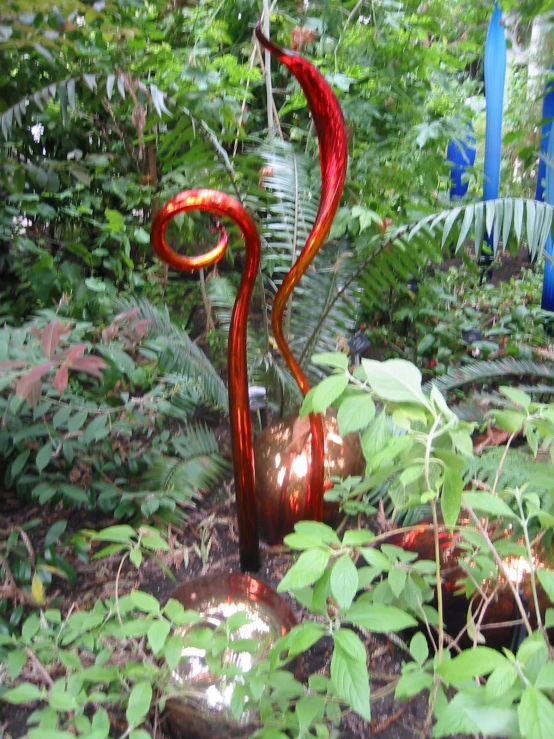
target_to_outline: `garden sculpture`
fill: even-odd
[[[223,227],[218,226],[221,236],[219,243],[206,254],[194,257],[180,255],[168,245],[165,236],[166,225],[178,214],[196,210],[206,211],[228,218],[238,226],[245,242],[246,262],[231,320],[228,349],[230,423],[237,506],[240,561],[242,571],[256,571],[260,565],[251,422],[249,408],[246,357],[246,330],[249,304],[260,258],[260,238],[252,217],[235,199],[223,193],[210,190],[193,190],[177,194],[157,212],[152,225],[152,245],[158,256],[172,266],[183,271],[193,271],[217,263],[224,255],[227,243],[227,235]],[[287,344],[282,325],[284,310],[293,290],[325,241],[340,202],[347,168],[347,138],[343,115],[337,99],[328,83],[316,68],[296,52],[281,49],[264,36],[259,23],[255,32],[260,43],[291,71],[298,81],[305,95],[318,138],[321,174],[321,197],[315,222],[302,251],[276,293],[272,310],[272,327],[279,348],[303,394],[307,394],[311,387]],[[324,435],[322,417],[312,414],[310,418],[311,451],[306,479],[305,504],[298,509],[300,517],[321,521],[323,513]],[[285,516],[283,510],[272,510],[273,517]]]

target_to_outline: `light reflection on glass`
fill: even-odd
[[[172,673],[179,697],[170,699],[167,705],[170,723],[176,736],[197,739],[221,737],[246,737],[254,731],[252,723],[255,717],[254,711],[245,711],[238,722],[234,719],[230,707],[235,685],[244,681],[242,676],[250,671],[255,664],[264,659],[274,643],[295,624],[294,615],[276,592],[257,579],[243,575],[209,575],[184,585],[170,595],[188,609],[194,609],[201,615],[201,621],[180,627],[176,632],[185,638],[181,662]],[[195,631],[211,629],[225,636],[227,620],[239,613],[244,613],[245,622],[232,631],[227,644],[216,657],[207,657],[205,649],[185,643],[194,643]],[[232,644],[239,640],[248,640],[252,642],[250,651],[235,651]],[[243,650],[244,643],[238,647]]]

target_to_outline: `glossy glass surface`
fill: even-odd
[[[256,488],[260,520],[269,543],[276,544],[282,542],[284,536],[292,531],[296,521],[308,519],[307,510],[307,479],[311,453],[310,426],[299,420],[297,416],[291,416],[265,429],[254,441]],[[332,487],[331,476],[345,478],[350,475],[363,475],[365,464],[358,434],[350,434],[341,439],[336,419],[328,414],[324,419],[324,491]],[[328,520],[337,512],[337,506],[326,504],[324,508],[324,519]],[[279,517],[273,514],[279,510]]]
[[[255,578],[239,574],[227,575],[213,575],[196,579],[179,587],[169,596],[182,603],[185,608],[198,611],[202,618],[199,623],[182,627],[180,631],[185,635],[192,629],[207,628],[216,629],[237,613],[243,613],[248,621],[232,634],[232,641],[240,639],[254,639],[259,646],[255,652],[224,650],[220,665],[231,668],[236,665],[243,673],[249,671],[255,663],[263,660],[274,643],[296,623],[294,615],[282,598],[271,588]],[[247,712],[237,722],[229,708],[236,681],[241,677],[223,677],[213,673],[206,661],[204,650],[185,646],[181,663],[172,674],[183,694],[182,698],[169,700],[167,705],[168,721],[175,737],[191,739],[202,739],[216,737],[248,737],[255,729],[254,714]]]
[[[157,254],[170,265],[180,270],[191,271],[215,264],[224,255],[228,237],[222,227],[220,242],[207,254],[194,257],[181,256],[166,243],[165,230],[170,220],[180,213],[195,210],[209,211],[232,220],[241,230],[246,248],[246,263],[230,325],[228,355],[230,419],[237,506],[240,559],[242,571],[256,571],[260,565],[254,482],[254,464],[247,381],[246,352],[246,330],[249,304],[259,262],[260,240],[253,219],[236,200],[225,194],[210,190],[195,190],[181,193],[173,198],[156,214],[152,227],[152,243]],[[260,42],[295,75],[304,91],[318,136],[322,182],[320,203],[314,226],[298,259],[284,280],[276,296],[272,310],[272,323],[277,343],[303,393],[308,393],[309,384],[292,354],[283,333],[282,320],[285,307],[290,295],[326,239],[339,204],[347,168],[347,136],[340,106],[330,87],[316,68],[296,53],[283,50],[264,37],[259,26],[255,31]],[[324,436],[322,418],[311,415],[311,452],[306,483],[304,517],[320,521],[323,514],[324,470]],[[284,513],[276,507],[269,515],[279,518],[290,517],[291,509]]]
[[[246,355],[247,326],[249,305],[258,268],[260,255],[260,238],[252,216],[233,198],[223,193],[210,190],[195,190],[178,194],[162,207],[155,216],[152,227],[152,245],[158,256],[172,266],[183,271],[190,271],[214,264],[223,257],[227,243],[227,233],[220,227],[221,237],[217,245],[208,254],[197,257],[189,257],[178,254],[166,243],[165,230],[170,220],[180,213],[196,210],[207,211],[228,218],[239,227],[245,243],[245,264],[230,324],[228,349],[229,401],[232,447],[237,507],[240,559],[242,571],[257,571],[260,565],[258,532],[254,483],[254,465],[252,443],[252,431],[249,406]]]
[[[485,603],[477,593],[471,603],[471,611],[479,622],[487,645],[498,648],[505,646],[512,649],[525,634],[525,630],[519,622],[521,618],[510,587],[507,580],[501,572],[495,571],[477,584],[486,597],[492,596],[482,617],[479,611]],[[460,534],[441,527],[439,534],[443,598],[446,629],[453,638],[465,627],[470,602],[460,588],[459,581],[467,576],[464,560],[466,554],[460,546],[462,540]],[[511,581],[516,587],[528,612],[529,620],[533,627],[537,625],[536,612],[531,586],[530,565],[526,558],[520,555],[503,558]],[[393,535],[386,542],[417,553],[421,559],[434,560],[434,541],[433,528],[431,522],[425,522],[409,532]],[[554,570],[554,561],[539,544],[533,548],[533,568]],[[512,531],[508,528],[502,529],[490,527],[489,534],[493,540],[512,538]],[[540,611],[543,615],[550,602],[538,583],[538,601]]]
[[[283,314],[292,292],[326,240],[339,205],[346,175],[348,160],[347,136],[343,115],[338,101],[331,88],[319,71],[298,53],[280,48],[263,35],[260,23],[255,32],[259,41],[277,59],[288,68],[298,81],[305,95],[318,138],[321,176],[321,194],[316,220],[303,249],[296,262],[284,279],[275,297],[272,309],[272,326],[276,341],[295,379],[304,395],[310,390],[309,383],[289,347],[283,332]],[[311,448],[310,467],[306,480],[305,518],[322,521],[323,513],[324,456],[324,435],[322,419],[312,414],[310,418],[311,424]],[[285,515],[290,516],[293,511],[289,509]]]

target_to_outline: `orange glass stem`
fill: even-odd
[[[272,325],[275,338],[281,352],[303,394],[306,395],[311,387],[292,353],[284,336],[283,327],[283,318],[286,305],[294,289],[324,243],[329,233],[334,217],[339,206],[347,170],[348,156],[347,134],[343,116],[339,103],[331,88],[322,75],[311,63],[295,52],[280,48],[263,35],[260,22],[256,28],[256,38],[276,59],[287,67],[298,81],[305,95],[318,138],[321,175],[321,193],[318,211],[313,227],[297,260],[285,278],[276,294],[272,309]],[[323,520],[324,470],[324,432],[321,415],[310,414],[311,436],[311,458],[307,481],[306,499],[303,517],[312,520]]]
[[[232,449],[236,494],[240,563],[243,571],[256,571],[260,568],[259,543],[254,478],[254,462],[248,388],[246,352],[248,309],[260,259],[260,238],[252,216],[233,198],[221,192],[206,189],[183,192],[175,196],[158,211],[154,218],[151,231],[153,248],[161,259],[180,271],[193,271],[216,264],[225,253],[228,240],[226,230],[220,227],[221,237],[217,245],[206,254],[192,257],[184,256],[177,253],[166,243],[165,230],[169,222],[180,213],[196,210],[207,211],[229,219],[239,227],[245,243],[245,265],[231,319],[228,348],[229,398]]]

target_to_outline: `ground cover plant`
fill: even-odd
[[[0,9],[0,268],[0,471],[0,736],[63,739],[71,736],[157,738],[170,735],[163,709],[170,698],[187,696],[173,676],[185,646],[206,650],[216,671],[239,623],[217,630],[178,631],[198,618],[167,597],[175,583],[199,574],[238,571],[223,352],[243,257],[236,233],[224,262],[196,278],[175,275],[151,257],[149,226],[156,209],[179,190],[206,186],[233,194],[255,215],[264,243],[248,338],[250,382],[266,389],[270,416],[296,408],[302,401],[276,351],[269,321],[273,295],[309,233],[319,201],[317,145],[303,95],[290,77],[262,57],[252,38],[252,28],[268,4],[248,0],[195,3],[7,1]],[[392,739],[470,735],[547,739],[552,727],[554,579],[551,569],[554,357],[547,316],[540,308],[544,247],[552,222],[551,208],[531,200],[539,148],[540,93],[523,101],[536,64],[531,43],[548,19],[549,4],[538,0],[501,3],[516,44],[531,49],[512,69],[504,151],[502,199],[480,203],[482,150],[469,174],[469,199],[450,205],[446,144],[462,134],[482,102],[481,67],[490,3],[353,2],[295,3],[283,1],[270,7],[271,36],[284,46],[298,49],[318,65],[339,96],[350,136],[347,187],[328,243],[287,308],[286,327],[294,351],[314,385],[301,411],[336,408],[340,433],[360,433],[366,474],[338,481],[326,497],[341,508],[334,525],[302,521],[279,547],[264,547],[261,575],[287,598],[300,621],[255,669],[238,679],[230,707],[235,717],[255,709],[257,738],[356,736],[375,734]],[[167,236],[201,254],[213,243],[214,223],[206,216],[177,218]],[[503,652],[489,618],[501,601],[514,603]],[[358,365],[347,351],[348,339],[360,329],[372,343]],[[478,265],[485,230],[493,236],[493,281]],[[450,541],[460,595],[454,595],[440,557]],[[408,535],[425,536],[420,556],[406,544]],[[482,138],[483,117],[476,116],[475,131]],[[525,579],[513,581],[513,560]]]

